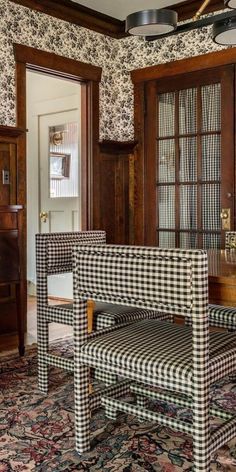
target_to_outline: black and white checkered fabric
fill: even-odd
[[[217,327],[224,328],[230,331],[236,331],[236,307],[227,307],[213,304],[209,304],[209,311],[208,309],[209,317],[209,325]],[[230,231],[225,233],[225,250],[226,248],[225,255],[226,261],[229,263],[235,263],[236,259],[236,255],[234,249],[236,249],[236,231]],[[212,258],[211,263],[215,262]],[[232,251],[229,249],[233,249]]]
[[[55,274],[72,271],[72,249],[75,244],[106,244],[106,235],[105,231],[80,231],[78,232],[72,232],[44,233],[36,234],[36,271],[37,273]]]
[[[84,232],[39,234],[36,235],[36,261],[37,283],[37,313],[38,335],[38,364],[39,388],[45,393],[47,393],[48,387],[48,366],[51,365],[73,371],[73,360],[60,358],[50,355],[48,351],[49,345],[49,323],[59,323],[73,326],[73,304],[48,305],[48,283],[47,278],[49,275],[72,271],[72,249],[74,245],[106,244],[106,235],[104,231],[82,231]],[[158,313],[152,310],[145,310],[124,306],[120,306],[104,303],[95,305],[94,319],[94,330],[102,329],[116,324],[129,323],[148,318],[157,318],[161,320],[172,320],[172,315],[164,313]],[[110,384],[116,381],[116,377],[107,371],[96,370],[96,377],[108,384]]]
[[[234,307],[228,307],[217,305],[209,304],[208,310],[209,316],[209,325],[217,327],[224,328],[230,331],[236,331],[236,308]]]
[[[38,370],[39,388],[46,393],[48,389],[48,366],[52,365],[70,370],[73,370],[73,362],[69,359],[58,358],[49,354],[49,323],[53,322],[73,325],[73,305],[48,305],[48,276],[54,274],[66,272],[72,272],[72,249],[75,244],[106,244],[106,235],[104,231],[86,231],[84,232],[60,233],[36,234],[36,264],[37,286],[37,330],[38,352]]]
[[[236,249],[236,233],[235,231],[225,232],[225,249]]]
[[[74,250],[74,299],[75,387],[75,413],[76,447],[81,454],[90,448],[89,422],[90,416],[88,385],[88,375],[89,367],[104,369],[131,382],[131,389],[140,384],[145,387],[138,392],[139,397],[145,397],[145,388],[158,387],[163,389],[163,399],[169,400],[177,394],[177,404],[179,404],[179,395],[184,394],[183,402],[192,408],[193,420],[191,424],[146,410],[145,401],[139,400],[137,406],[119,399],[115,387],[112,395],[103,391],[102,402],[109,417],[115,418],[117,411],[132,413],[149,420],[153,419],[159,423],[193,435],[194,468],[195,472],[210,472],[211,453],[235,435],[236,418],[231,415],[223,416],[210,408],[209,388],[211,383],[233,372],[236,366],[236,340],[233,334],[224,333],[213,333],[209,337],[208,310],[208,287],[207,254],[200,250],[187,250],[116,246],[82,246]],[[117,329],[113,327],[88,335],[86,328],[86,298],[115,303],[125,303],[129,306],[134,306],[168,312],[177,315],[181,314],[191,321],[192,326],[181,326],[150,319]],[[212,412],[218,416],[229,421],[216,428],[211,436],[209,424],[209,417]]]

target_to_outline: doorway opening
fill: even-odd
[[[80,231],[82,227],[81,218],[81,83],[30,70],[26,70],[27,119],[27,213],[27,286],[28,299],[27,322],[27,333],[36,338],[36,317],[34,317],[36,289],[35,244],[35,233],[41,233]],[[50,277],[48,288],[50,299],[72,299],[72,278],[70,273]],[[68,334],[64,327],[58,326],[52,336],[59,337]]]
[[[27,311],[27,279],[32,281],[32,290],[35,279],[34,264],[35,255],[34,234],[39,230],[62,231],[60,213],[64,211],[55,207],[59,200],[67,199],[66,209],[69,200],[75,204],[69,212],[65,210],[64,219],[70,214],[73,230],[80,229],[84,230],[93,229],[94,213],[94,188],[96,184],[94,167],[97,163],[99,132],[99,85],[102,69],[99,67],[19,44],[14,44],[14,50],[16,65],[16,82],[17,126],[24,132],[19,140],[17,162],[18,172],[17,176],[19,201],[24,207],[24,221],[22,235],[22,243],[24,250],[22,268],[24,274],[25,286],[22,295],[25,320]],[[34,74],[46,81],[45,86],[36,87],[35,94],[38,102],[43,88],[46,93],[43,106],[50,100],[60,100],[63,96],[47,97],[50,80],[59,80],[56,89],[66,86],[75,87],[77,96],[75,103],[64,109],[37,111],[35,120],[38,136],[44,133],[48,139],[38,138],[41,144],[36,146],[34,140],[31,144],[31,150],[39,156],[37,166],[27,151],[27,133],[29,108],[27,86],[29,74]],[[68,151],[65,144],[69,136],[80,143],[77,154],[84,157],[75,163],[73,150]],[[35,181],[38,186],[36,200],[36,204],[31,201],[30,186],[35,186]],[[47,201],[43,200],[44,196],[52,205],[52,209],[47,211]],[[47,181],[47,192],[40,188]],[[72,174],[77,176],[76,182],[69,178]],[[59,280],[57,284],[66,286],[65,281]],[[74,90],[70,90],[70,95],[74,96]],[[26,184],[26,173],[28,180],[28,190]],[[41,172],[42,163],[46,164]],[[47,159],[43,158],[43,154],[47,155]],[[27,231],[30,226],[33,219],[32,227]],[[32,180],[29,174],[31,170]],[[27,263],[27,253],[29,262]]]

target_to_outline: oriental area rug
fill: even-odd
[[[50,371],[50,389],[47,397],[40,393],[37,387],[37,348],[30,348],[22,360],[15,354],[0,358],[0,472],[26,472],[30,471],[53,472],[68,471],[135,472],[172,472],[193,471],[191,438],[183,434],[153,423],[141,422],[136,418],[121,414],[116,422],[106,419],[102,409],[94,413],[91,419],[91,427],[92,447],[90,452],[80,457],[75,451],[74,434],[73,393],[73,375],[53,367]],[[213,458],[210,471],[236,472],[236,441],[231,441],[218,451]],[[215,385],[212,391],[214,402],[224,408],[236,411],[236,381],[228,380]],[[186,421],[190,421],[190,412],[162,402],[154,402],[151,407],[172,416],[177,416]],[[52,353],[68,356],[72,354],[72,343],[69,339],[52,344]]]

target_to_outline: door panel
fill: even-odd
[[[81,203],[80,194],[80,149],[79,147],[80,135],[79,110],[71,110],[62,112],[44,115],[39,117],[40,167],[40,231],[44,233],[47,232],[64,232],[77,231],[81,229],[80,207]],[[62,298],[73,298],[72,291],[72,284],[71,275],[67,274],[61,274],[63,275],[51,277],[49,281],[49,295]]]
[[[222,208],[227,208],[234,216],[234,111],[233,102],[234,70],[232,66],[207,71],[203,74],[199,72],[183,75],[170,80],[151,81],[146,87],[147,111],[145,137],[146,158],[145,183],[146,243],[167,247],[205,248],[212,247],[219,248],[224,246],[224,234],[220,217]],[[229,229],[233,229],[233,222]],[[152,116],[156,116],[155,122]]]

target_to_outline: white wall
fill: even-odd
[[[27,127],[28,131],[27,136],[27,224],[27,279],[34,286],[36,282],[35,261],[35,235],[39,230],[39,214],[40,210],[39,193],[39,165],[38,124],[39,118],[47,109],[52,109],[52,105],[55,112],[61,110],[62,103],[67,105],[69,109],[71,104],[75,105],[75,101],[80,105],[81,87],[79,83],[72,82],[29,71],[27,71]]]

